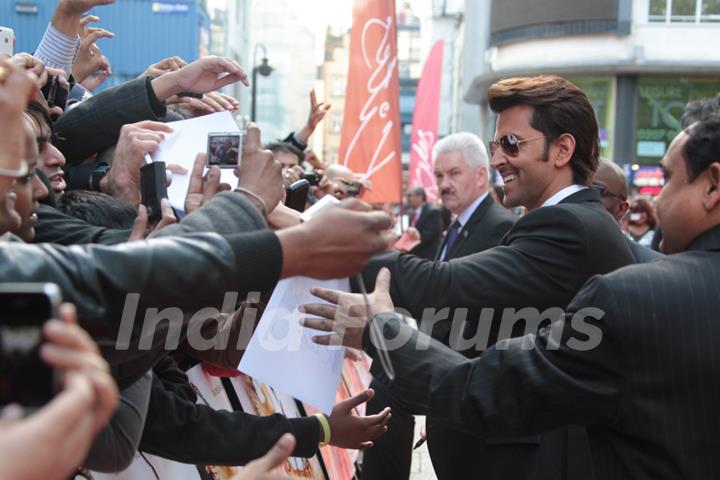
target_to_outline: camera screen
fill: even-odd
[[[215,165],[227,168],[233,168],[237,166],[242,145],[242,134],[238,133],[230,133],[214,134],[212,133],[208,135],[208,165]]]

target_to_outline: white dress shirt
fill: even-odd
[[[589,187],[574,184],[564,188],[556,193],[545,201],[541,206],[541,208],[543,207],[556,205],[566,198],[573,194],[583,190],[585,190]]]

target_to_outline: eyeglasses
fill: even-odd
[[[527,139],[519,140],[515,134],[509,133],[496,140],[489,141],[489,151],[492,158],[497,150],[498,146],[502,149],[504,153],[511,157],[516,157],[519,153],[519,148],[522,143],[528,142],[539,139],[552,138],[547,136],[540,136]]]
[[[621,201],[626,201],[627,197],[617,193],[608,190],[604,185],[596,184],[592,184],[591,187],[597,191],[598,191],[601,196],[606,198],[611,197],[616,198]]]

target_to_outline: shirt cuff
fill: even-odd
[[[76,34],[75,38],[69,37],[52,26],[52,24],[48,24],[46,31],[36,51],[34,56],[41,60],[46,66],[64,70],[69,77],[71,73],[72,66],[77,56],[80,46],[80,38]]]

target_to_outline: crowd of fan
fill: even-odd
[[[324,165],[307,147],[308,139],[329,108],[312,95],[308,123],[282,141],[262,146],[258,127],[249,123],[235,185],[221,184],[219,167],[205,168],[205,152],[198,152],[192,172],[168,166],[175,174],[191,175],[183,212],[176,211],[163,199],[160,221],[150,222],[147,208],[141,204],[140,169],[172,128],[169,122],[240,107],[235,99],[218,91],[222,87],[249,79],[239,64],[232,59],[210,56],[188,64],[176,56],[152,64],[138,78],[96,94],[91,93],[113,72],[95,42],[113,34],[89,24],[100,19],[85,14],[92,8],[110,4],[115,0],[61,0],[35,52],[0,58],[0,253],[0,282],[51,282],[59,285],[65,301],[56,320],[48,319],[40,357],[58,373],[58,394],[35,413],[9,406],[2,410],[0,476],[4,478],[66,478],[79,468],[113,473],[127,468],[138,450],[189,464],[248,465],[238,478],[276,478],[272,470],[290,455],[310,457],[325,443],[345,448],[367,448],[385,431],[390,411],[360,418],[350,412],[373,396],[371,389],[337,405],[332,414],[289,419],[279,415],[260,417],[196,405],[196,396],[177,362],[209,364],[235,370],[241,349],[194,351],[184,339],[191,327],[185,319],[179,349],[169,352],[164,349],[166,333],[160,327],[149,348],[140,348],[140,332],[132,332],[127,349],[114,349],[126,293],[140,292],[140,307],[177,307],[186,312],[221,306],[226,291],[234,291],[243,300],[249,292],[269,292],[280,278],[302,275],[318,278],[336,278],[356,273],[374,253],[389,247],[391,218],[354,199],[364,187],[346,167]],[[281,204],[287,187],[302,176],[314,177],[311,200],[330,194],[345,201],[301,225],[298,213]],[[210,328],[235,332],[246,304],[233,314],[211,319]]]

